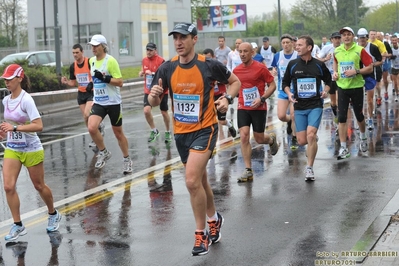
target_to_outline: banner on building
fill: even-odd
[[[247,19],[246,4],[239,4],[237,5],[233,5],[211,6],[205,10],[208,12],[203,12],[202,16],[197,20],[197,26],[198,32],[203,33],[220,32],[247,31]]]

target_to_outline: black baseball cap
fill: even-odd
[[[190,23],[179,23],[175,25],[173,29],[168,35],[169,36],[173,34],[174,33],[179,33],[184,35],[188,35],[190,34],[194,36],[198,35],[197,34],[197,30],[194,24]]]
[[[269,38],[267,37],[263,37],[263,42],[265,42],[269,41]]]
[[[341,34],[338,32],[334,32],[331,34],[331,38],[333,38],[337,37],[341,38]]]
[[[156,50],[157,48],[155,43],[149,43],[146,45],[146,49],[149,50]]]

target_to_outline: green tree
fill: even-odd
[[[361,22],[362,27],[364,27],[369,30],[374,29],[380,31],[393,33],[395,32],[399,32],[397,17],[396,10],[396,3],[390,3],[379,6],[368,13],[364,17]]]
[[[248,37],[271,36],[278,36],[278,10],[277,9],[267,14],[263,12],[262,16],[256,16],[248,18],[248,27],[244,37]],[[284,33],[286,29],[284,25],[288,23],[288,12],[281,10],[282,19],[281,17],[283,27],[282,29]]]
[[[206,19],[208,14],[208,9],[211,2],[211,0],[191,0],[191,8],[192,18],[192,22],[196,23],[197,19]]]
[[[364,5],[363,0],[347,1],[349,0],[304,0],[294,5],[291,9],[291,18],[296,23],[303,23],[304,27],[303,30],[296,31],[294,35],[307,34],[316,37],[320,37],[329,33],[337,30],[345,26],[356,28],[359,21],[365,15],[369,8]]]

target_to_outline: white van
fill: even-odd
[[[26,52],[11,54],[6,56],[1,60],[0,61],[0,65],[4,65],[4,64],[13,62],[16,60],[24,60],[24,59],[28,60],[30,66],[31,65],[37,65],[52,66],[56,66],[55,52],[46,50],[47,51],[42,51]],[[62,67],[62,63],[61,61],[61,65]]]

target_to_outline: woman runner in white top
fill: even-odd
[[[20,236],[25,235],[27,232],[21,221],[20,210],[20,202],[16,188],[17,181],[22,165],[26,166],[30,178],[35,188],[39,193],[47,207],[49,216],[46,231],[51,232],[58,230],[61,214],[54,207],[53,197],[50,188],[45,184],[44,177],[44,151],[40,139],[35,132],[43,130],[43,124],[39,113],[32,97],[25,91],[31,88],[29,78],[25,75],[22,67],[16,64],[12,64],[5,68],[3,75],[1,76],[5,81],[6,86],[10,94],[3,99],[4,111],[4,121],[0,125],[0,136],[7,139],[4,155],[3,170],[4,189],[6,193],[7,202],[11,212],[14,223],[11,227],[9,234],[5,236],[5,241],[14,241]]]

